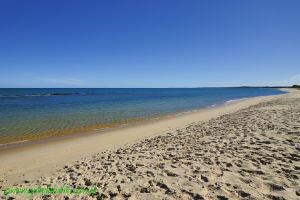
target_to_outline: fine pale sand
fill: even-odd
[[[87,199],[215,199],[300,199],[300,155],[300,91],[292,90],[288,94],[264,97],[259,97],[233,102],[223,106],[180,115],[111,131],[32,145],[8,150],[0,152],[0,187],[4,189],[9,186],[32,187],[51,185],[79,187],[97,186],[99,194],[92,196],[83,196],[69,195],[74,199],[82,198]],[[68,199],[62,195],[56,196],[35,196],[31,198],[56,199]],[[15,196],[20,199],[29,197]],[[8,197],[0,193],[4,199]]]

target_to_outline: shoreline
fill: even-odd
[[[71,137],[55,139],[50,141],[37,143],[29,145],[21,145],[15,148],[11,148],[0,151],[0,175],[0,179],[5,181],[4,185],[11,185],[27,179],[34,179],[42,175],[45,176],[67,164],[75,161],[81,158],[105,151],[114,149],[125,145],[132,144],[140,140],[173,131],[199,121],[206,121],[223,115],[232,113],[244,108],[266,101],[271,100],[279,96],[289,95],[289,93],[285,94],[255,97],[227,103],[219,106],[207,108],[187,113],[183,113],[163,118],[149,120],[138,124],[115,128],[111,130],[101,131],[96,131],[92,133],[85,133],[78,135],[72,135]]]
[[[18,140],[13,140],[7,143],[0,143],[0,155],[4,151],[16,148],[24,147],[32,145],[51,142],[59,140],[63,140],[68,139],[75,137],[79,137],[88,135],[93,134],[100,134],[109,131],[117,130],[128,127],[133,127],[137,125],[142,125],[146,123],[152,123],[158,120],[163,120],[176,117],[181,115],[185,115],[196,112],[200,112],[207,109],[221,107],[225,105],[253,98],[274,96],[278,95],[266,95],[268,96],[262,96],[242,98],[229,100],[219,104],[214,104],[210,105],[200,108],[191,110],[174,112],[175,113],[164,114],[156,116],[141,118],[132,119],[127,122],[116,122],[108,124],[102,124],[97,126],[93,126],[84,128],[78,128],[78,130],[69,131],[65,131],[66,133],[47,135],[39,137],[39,135],[30,137],[30,134],[27,138],[26,136],[22,137]],[[291,89],[277,89],[288,93]],[[280,96],[284,94],[279,94]]]

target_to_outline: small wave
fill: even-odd
[[[238,99],[234,99],[226,101],[226,103],[230,103],[243,100],[250,99],[248,98],[242,98]]]
[[[81,95],[91,95],[88,93],[49,93],[47,94],[33,94],[17,95],[0,95],[0,98],[10,98],[25,97],[36,97],[51,96],[71,96],[75,95],[73,96],[78,95],[78,96]]]
[[[0,98],[8,98],[21,97],[20,95],[0,95]]]
[[[37,94],[23,95],[26,96],[65,96],[80,95],[87,95],[87,93],[83,93],[73,92],[71,93],[55,93],[41,94]]]
[[[51,94],[30,94],[28,95],[24,95],[22,96],[29,97],[42,96],[51,96]]]
[[[9,145],[21,143],[28,142],[28,140],[19,140],[21,141],[17,141],[4,144],[0,144],[0,148],[2,146],[8,146]]]
[[[50,96],[63,96],[76,95],[84,95],[87,93],[51,93]]]

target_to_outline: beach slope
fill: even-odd
[[[288,94],[265,97],[260,97],[234,102],[217,108],[213,108],[173,117],[99,134],[92,134],[85,137],[80,137],[10,150],[4,152],[0,155],[1,183],[2,188],[15,184],[20,187],[34,187],[42,185],[69,185],[73,187],[81,187],[94,186],[98,188],[99,194],[92,196],[70,196],[74,198],[94,199],[209,199],[299,199],[300,158],[299,154],[300,146],[300,92],[296,90]],[[65,198],[55,195],[46,198]]]

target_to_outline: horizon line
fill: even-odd
[[[179,87],[181,86],[175,87],[0,87],[0,89],[185,89],[206,88],[290,88],[294,85],[286,86],[249,86],[245,85],[247,86],[205,86],[187,87]]]

